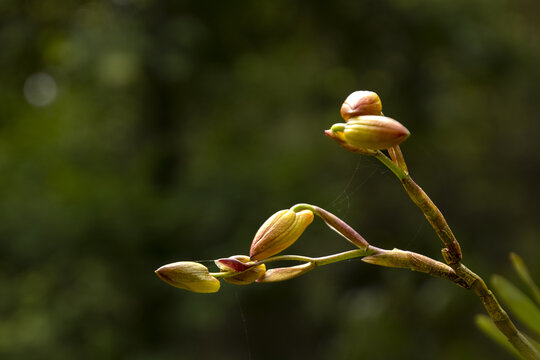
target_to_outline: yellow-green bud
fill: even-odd
[[[297,212],[290,210],[281,210],[270,217],[258,230],[252,242],[250,252],[250,258],[253,260],[263,260],[280,252],[290,246],[297,240],[307,227],[313,220],[313,213],[309,210],[304,210]]]
[[[384,116],[367,115],[350,118],[344,128],[343,135],[345,142],[355,147],[360,148],[378,150],[387,149],[398,145],[404,141],[410,134],[409,132],[402,124],[395,120]]]
[[[183,261],[185,262],[178,262],[165,265],[155,271],[158,277],[170,285],[179,288],[199,293],[213,293],[218,291],[220,287],[220,283],[218,279],[210,275],[208,269],[200,263]]]
[[[268,270],[264,276],[257,280],[258,283],[262,283],[277,282],[289,280],[297,277],[304,274],[316,267],[315,263],[306,263],[300,265],[288,267],[278,268]]]
[[[223,277],[224,280],[230,283],[238,285],[246,285],[254,282],[265,274],[266,270],[266,266],[262,264],[254,266],[255,262],[251,261],[249,257],[244,255],[236,255],[228,258],[215,260],[215,262],[222,272],[239,272],[239,274],[231,277]]]
[[[348,96],[342,105],[340,112],[343,119],[347,121],[351,118],[358,116],[365,115],[382,115],[382,105],[381,101],[379,97],[375,92],[369,91],[355,91]]]

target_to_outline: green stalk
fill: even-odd
[[[252,265],[255,266],[280,261],[286,261],[303,262],[315,266],[322,266],[346,260],[357,258],[362,258],[364,262],[381,266],[399,268],[406,268],[413,271],[422,272],[434,277],[437,277],[449,280],[462,287],[466,285],[450,266],[420,254],[408,251],[404,251],[396,249],[390,250],[381,249],[370,245],[367,249],[357,249],[321,257],[310,257],[298,255],[279,255],[258,261]],[[243,272],[220,272],[218,273],[210,273],[210,275],[219,278],[224,278],[238,275]]]
[[[345,260],[367,256],[372,254],[379,249],[357,249],[318,258],[296,255],[279,255],[255,262],[253,266],[270,263],[278,261],[292,261],[310,263],[314,264],[316,266],[321,266]],[[241,274],[246,271],[248,271],[251,267],[241,272],[224,272],[210,273],[210,275],[216,278],[225,278],[235,276]]]
[[[376,251],[369,248],[365,250],[363,249],[357,249],[317,258],[295,255],[280,255],[265,259],[258,262],[256,264],[265,264],[277,261],[292,261],[311,262],[317,266],[321,266],[345,260],[367,256],[372,254]]]
[[[402,180],[407,177],[408,177],[408,173],[396,164],[382,152],[378,150],[375,155],[376,158],[380,161],[395,174],[398,178],[398,179]]]

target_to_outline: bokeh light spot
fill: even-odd
[[[25,82],[24,87],[24,95],[27,101],[31,104],[39,107],[48,105],[53,102],[57,95],[57,86],[55,80],[49,75],[45,73],[41,72],[30,75]]]

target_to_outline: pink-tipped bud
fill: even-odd
[[[155,271],[156,275],[165,282],[175,287],[199,293],[213,293],[218,291],[220,287],[220,283],[218,279],[210,275],[208,269],[202,264],[194,262],[177,262],[162,266]]]
[[[240,274],[230,277],[222,278],[227,282],[238,285],[245,285],[253,283],[264,275],[266,271],[266,268],[264,264],[256,265],[248,256],[242,255],[237,255],[227,258],[215,260],[215,262],[222,272],[237,272]]]
[[[307,227],[313,220],[313,213],[309,210],[304,210],[297,212],[290,210],[281,210],[270,217],[258,230],[252,242],[250,253],[251,260],[262,260],[274,255],[289,247],[297,240]]]
[[[369,91],[355,91],[348,96],[344,102],[341,108],[340,112],[343,119],[347,121],[351,118],[358,116],[365,115],[382,115],[382,105],[381,101],[379,97],[375,92]]]
[[[355,147],[360,148],[378,150],[387,149],[398,145],[407,139],[410,133],[402,124],[395,120],[384,116],[366,115],[354,117],[350,119],[345,126],[343,133],[343,137],[346,143]]]

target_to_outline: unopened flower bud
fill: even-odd
[[[258,230],[252,242],[250,252],[250,258],[253,260],[263,260],[280,252],[290,246],[297,240],[307,227],[313,220],[313,213],[309,210],[304,210],[297,212],[290,210],[281,210],[270,217]]]
[[[237,255],[227,258],[215,260],[215,262],[222,272],[239,272],[239,274],[231,277],[223,277],[224,280],[230,283],[238,285],[246,285],[254,282],[265,274],[266,268],[264,264],[256,265],[248,256],[242,255]]]
[[[355,147],[360,148],[377,150],[386,149],[396,146],[403,142],[410,134],[409,132],[402,124],[395,120],[384,116],[366,115],[351,118],[345,126],[343,132],[343,137],[346,143]]]
[[[407,268],[413,271],[421,272],[453,281],[458,285],[467,288],[468,286],[463,279],[459,278],[451,267],[445,264],[423,255],[407,251],[396,249],[390,250],[392,251],[379,249],[378,252],[372,255],[362,258],[362,261],[372,264],[386,267],[397,268]]]
[[[365,250],[369,247],[369,243],[359,234],[352,228],[342,220],[333,214],[329,212],[324,209],[317,206],[312,206],[316,214],[323,219],[328,226],[360,249]]]
[[[367,263],[386,267],[397,268],[410,268],[417,267],[414,256],[419,255],[407,251],[403,251],[398,249],[394,249],[390,251],[386,250],[382,250],[378,253],[368,256],[362,258],[361,260]]]
[[[277,282],[289,280],[297,277],[304,274],[316,267],[315,263],[306,263],[300,265],[288,267],[279,268],[271,269],[266,272],[264,276],[257,280],[258,283],[262,283]]]
[[[162,266],[155,271],[158,277],[170,285],[179,288],[199,293],[213,293],[218,291],[220,287],[220,283],[218,279],[210,275],[208,269],[202,264],[194,262],[177,262]]]
[[[351,118],[362,115],[382,115],[382,105],[381,101],[379,97],[375,92],[369,91],[355,91],[348,96],[344,102],[341,108],[340,112],[343,119],[347,121]]]

